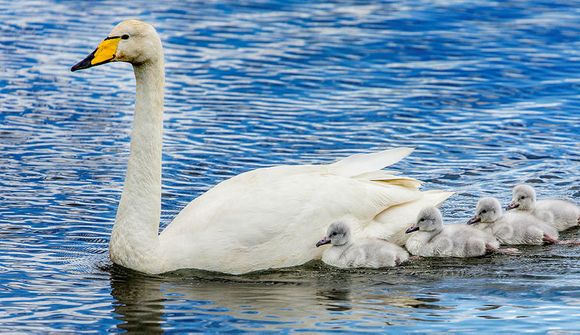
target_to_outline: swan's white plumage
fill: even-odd
[[[416,217],[420,209],[432,206],[438,206],[453,194],[453,192],[434,190],[430,190],[419,193],[417,199],[390,207],[382,212],[373,219],[373,224],[368,225],[362,233],[364,237],[369,238],[379,236],[388,240],[398,245],[403,246],[411,235],[405,233],[405,229],[415,223]]]
[[[414,202],[422,198],[422,193],[415,188],[393,185],[386,181],[368,181],[335,174],[333,165],[315,166],[282,166],[251,171],[221,183],[188,205],[162,233],[160,239],[163,250],[176,249],[171,255],[180,254],[184,256],[174,268],[190,267],[191,255],[208,254],[205,263],[195,267],[226,272],[241,273],[259,269],[298,265],[320,256],[320,250],[315,248],[316,241],[329,223],[347,217],[361,224],[356,230],[378,230],[373,226],[379,224],[398,226],[399,231],[407,221],[401,216],[398,221],[381,223],[374,220],[380,213],[393,206]],[[190,243],[193,235],[198,242]],[[216,248],[215,243],[228,248]],[[206,238],[200,238],[200,233],[206,235]]]
[[[367,154],[356,154],[337,161],[329,166],[332,170],[334,174],[341,175],[347,177],[352,177],[366,173],[375,172],[382,169],[387,166],[393,165],[399,161],[412,153],[413,149],[411,148],[397,148],[389,151],[388,153],[384,152],[379,152]]]
[[[113,61],[125,61],[133,65],[137,83],[137,95],[129,161],[125,184],[110,242],[110,255],[113,262],[135,270],[150,273],[159,273],[185,268],[194,268],[236,274],[265,269],[298,265],[320,257],[321,251],[314,247],[317,239],[331,222],[347,217],[359,223],[357,228],[363,235],[383,238],[392,237],[416,216],[416,212],[425,205],[437,205],[452,194],[448,192],[421,192],[417,189],[421,183],[414,179],[394,175],[378,170],[397,162],[411,153],[412,149],[401,148],[364,155],[355,155],[328,165],[280,166],[247,172],[220,183],[185,207],[162,233],[158,235],[159,225],[161,189],[161,151],[164,75],[161,42],[153,27],[140,21],[130,20],[121,23],[112,30],[110,37],[128,35],[128,39],[120,39]],[[73,69],[90,68],[85,60]]]

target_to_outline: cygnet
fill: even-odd
[[[559,231],[563,231],[580,225],[580,207],[573,203],[565,200],[548,199],[544,200],[536,201],[536,193],[533,187],[525,184],[514,186],[512,200],[506,208],[506,210],[514,210],[511,212],[524,212],[532,215],[542,221],[551,225]]]
[[[350,227],[346,222],[339,221],[331,224],[327,230],[326,236],[315,245],[318,247],[330,243],[332,246],[323,253],[322,261],[329,265],[341,268],[371,268],[392,267],[400,264],[409,258],[409,254],[402,248],[385,240],[368,238],[353,241]]]
[[[561,243],[558,239],[558,233],[555,228],[537,219],[533,216],[523,212],[512,212],[504,214],[499,201],[495,198],[491,197],[480,198],[477,204],[475,215],[469,220],[467,224],[492,234],[501,244],[514,245],[522,244],[533,245],[540,245],[544,243]]]
[[[492,251],[499,251],[499,242],[490,234],[466,225],[460,224],[448,224],[444,225],[441,213],[436,207],[428,207],[421,210],[417,218],[416,224],[407,229],[405,233],[414,233],[407,241],[405,246],[412,255],[428,257],[471,257],[480,256]],[[510,249],[511,252],[517,252],[517,250]]]

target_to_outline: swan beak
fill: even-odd
[[[321,247],[319,246],[325,245],[331,243],[331,242],[330,238],[326,237],[324,237],[324,238],[316,243],[316,247]]]
[[[122,37],[108,37],[100,43],[96,49],[89,55],[84,59],[73,66],[71,69],[72,72],[76,71],[107,63],[113,61],[115,57],[118,45]]]
[[[476,223],[481,222],[481,218],[480,217],[476,215],[477,216],[472,217],[467,223],[469,225],[475,224]]]
[[[509,210],[514,209],[519,207],[519,204],[513,203],[515,202],[511,202],[506,206],[506,210]]]
[[[404,232],[408,234],[409,233],[411,233],[419,230],[419,227],[415,225],[410,227]]]

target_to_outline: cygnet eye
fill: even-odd
[[[127,34],[125,34],[120,37],[125,40],[129,39],[130,36]]]
[[[519,199],[522,200],[526,198],[525,196],[520,196]]]
[[[488,210],[483,210],[482,209],[481,214],[485,214],[487,211]]]

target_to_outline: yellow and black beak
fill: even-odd
[[[100,43],[98,47],[89,55],[84,59],[72,67],[71,71],[75,71],[84,69],[103,64],[113,61],[115,58],[117,48],[121,38],[120,36],[111,36],[113,37],[108,37]]]

